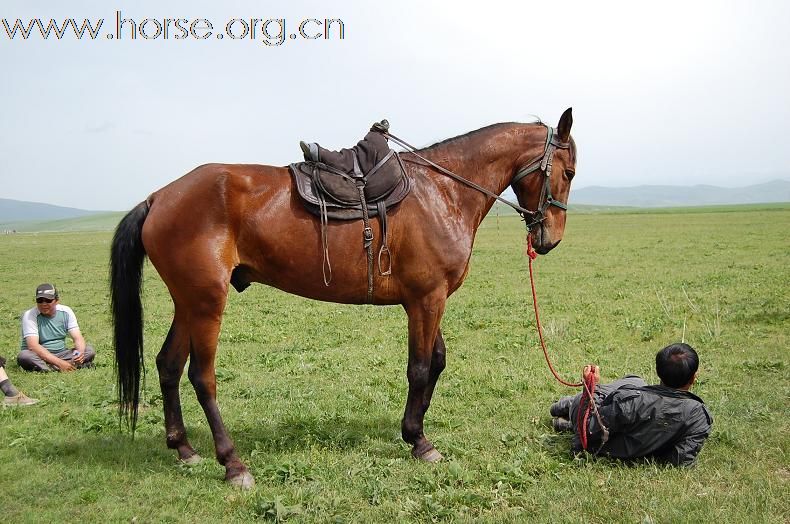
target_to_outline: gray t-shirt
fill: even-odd
[[[39,343],[53,354],[66,349],[65,338],[69,331],[79,327],[74,312],[67,306],[57,304],[54,317],[50,317],[40,314],[36,306],[23,313],[21,323],[22,337],[20,350],[28,350],[26,336],[38,336]]]

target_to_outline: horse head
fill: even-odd
[[[532,144],[521,156],[511,184],[521,207],[534,211],[531,217],[526,217],[527,225],[531,235],[532,247],[540,254],[545,254],[558,245],[564,234],[568,196],[576,166],[576,148],[570,133],[572,122],[572,111],[569,107],[562,115],[556,129],[546,126],[545,142]],[[543,154],[536,157],[534,148],[543,146]]]

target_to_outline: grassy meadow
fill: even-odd
[[[192,467],[179,464],[165,444],[162,409],[154,358],[169,328],[172,309],[167,292],[151,265],[146,263],[145,282],[147,380],[136,437],[118,429],[106,277],[110,232],[62,232],[0,236],[0,344],[13,382],[42,403],[30,408],[0,409],[0,519],[6,522],[243,522],[259,520],[300,522],[790,522],[790,392],[788,346],[790,299],[790,205],[777,205],[645,212],[571,213],[562,245],[536,262],[538,291],[547,342],[560,374],[575,378],[585,363],[599,363],[605,381],[634,372],[654,382],[654,352],[683,337],[701,353],[700,379],[694,391],[704,399],[715,417],[713,431],[694,468],[677,470],[647,463],[628,466],[603,459],[569,456],[570,437],[553,433],[547,407],[559,396],[575,392],[554,382],[540,353],[531,306],[523,226],[514,216],[488,217],[478,234],[469,278],[449,302],[443,324],[449,359],[426,418],[426,433],[447,459],[433,466],[413,460],[399,433],[406,392],[406,318],[401,308],[341,305],[313,302],[258,285],[230,295],[217,354],[218,398],[228,428],[258,484],[248,493],[224,485],[207,424],[186,376],[182,381],[183,414],[193,444],[206,460]],[[33,289],[43,281],[58,285],[63,303],[74,308],[86,339],[97,348],[97,368],[66,374],[23,373],[14,362],[19,343],[19,314],[33,305]]]

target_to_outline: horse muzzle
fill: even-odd
[[[545,225],[540,224],[532,230],[530,234],[532,247],[538,254],[543,255],[547,254],[561,242],[561,239],[553,241],[547,231]]]

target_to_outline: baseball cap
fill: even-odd
[[[35,299],[39,298],[56,299],[58,298],[58,294],[57,290],[54,285],[46,283],[39,285],[36,289]]]

